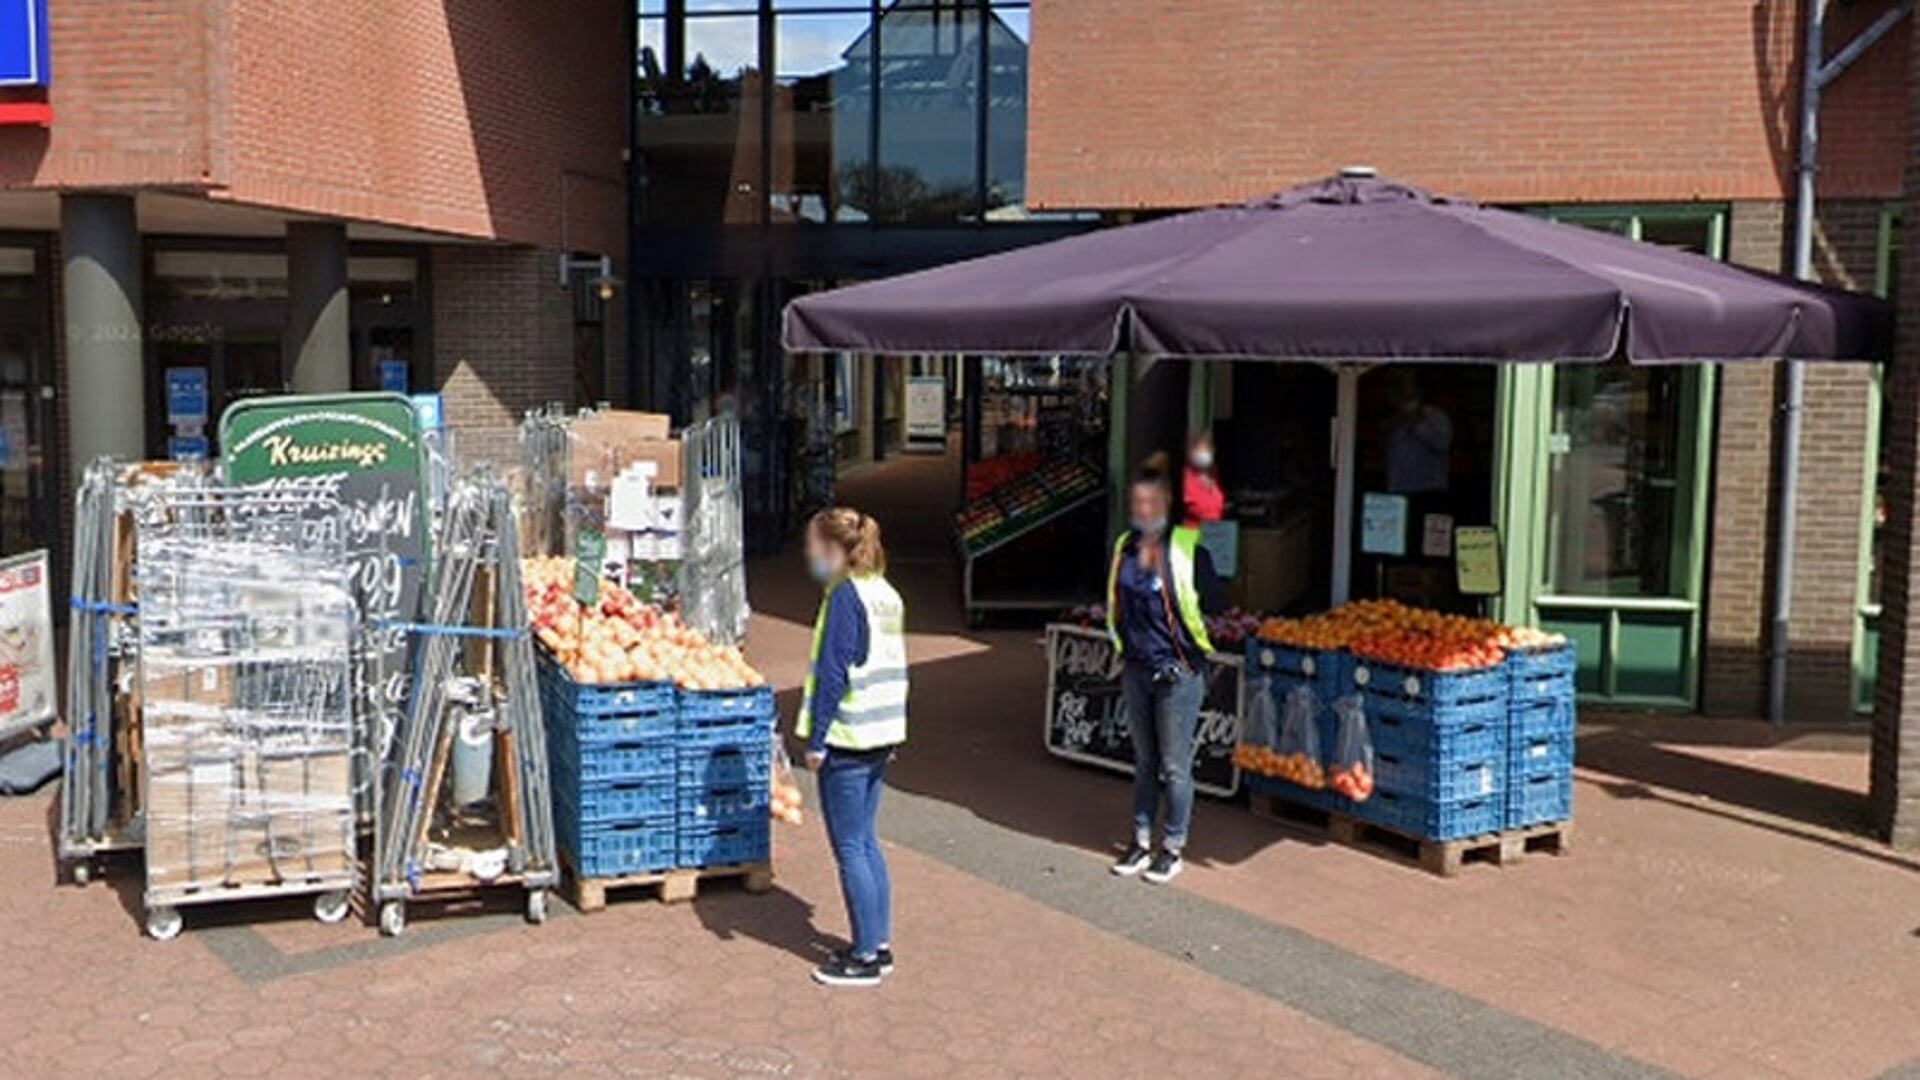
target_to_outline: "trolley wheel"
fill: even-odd
[[[146,932],[155,941],[168,941],[178,936],[183,927],[183,919],[177,908],[162,906],[148,909],[146,921]]]
[[[92,878],[92,871],[91,864],[84,859],[71,864],[69,868],[70,879],[74,885],[83,887],[89,884]]]
[[[533,889],[527,894],[526,918],[529,923],[536,925],[544,924],[547,920],[548,914],[548,908],[547,903],[548,893],[547,889]]]
[[[330,925],[339,923],[345,919],[350,909],[350,893],[346,891],[333,891],[316,895],[313,904],[314,917],[321,923]]]
[[[403,901],[393,900],[383,903],[380,908],[379,919],[381,933],[388,937],[399,937],[405,929],[405,906]]]

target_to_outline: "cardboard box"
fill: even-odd
[[[658,414],[609,410],[577,418],[569,427],[568,479],[571,486],[592,485],[602,490],[608,489],[621,470],[634,461],[654,461],[660,468],[654,484],[659,487],[678,487],[680,480],[680,442],[671,437],[671,418]]]
[[[151,723],[156,720],[165,724],[167,716],[188,713],[203,715],[208,708],[225,708],[234,704],[234,659],[230,657],[185,657],[165,654],[149,648],[140,659],[140,695],[143,714]]]
[[[350,757],[344,750],[321,753],[263,757],[247,751],[226,759],[189,760],[175,754],[156,752],[149,760],[146,853],[149,889],[191,889],[249,885],[272,885],[351,873],[354,863],[354,814],[350,784]]]

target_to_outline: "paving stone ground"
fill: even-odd
[[[760,897],[722,886],[676,908],[636,896],[589,917],[561,905],[547,926],[526,926],[510,897],[486,911],[417,915],[401,940],[381,940],[368,925],[318,926],[298,903],[194,913],[182,938],[162,945],[140,936],[138,863],[113,865],[106,883],[58,886],[48,838],[52,795],[0,801],[0,924],[6,931],[0,1077],[392,1076],[961,1077],[1704,1077],[1845,1080],[1920,1076],[1920,863],[1858,838],[1866,770],[1862,733],[1671,718],[1592,717],[1582,726],[1576,854],[1439,880],[1373,854],[1332,847],[1211,800],[1199,809],[1191,870],[1170,890],[1108,879],[1102,863],[1126,822],[1124,781],[1049,758],[1040,747],[1042,663],[1034,627],[969,630],[956,615],[940,508],[954,484],[942,461],[917,459],[850,478],[847,488],[887,524],[915,629],[914,746],[896,769],[882,821],[896,882],[900,971],[878,992],[826,992],[809,984],[805,972],[846,929],[819,824],[779,831],[778,888]],[[753,651],[793,702],[814,601],[791,559],[756,564]]]

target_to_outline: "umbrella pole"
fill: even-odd
[[[1333,541],[1330,601],[1333,607],[1350,600],[1351,585],[1355,491],[1357,480],[1358,383],[1364,367],[1354,364],[1334,365],[1336,381],[1336,407],[1333,429],[1335,482],[1333,520]]]

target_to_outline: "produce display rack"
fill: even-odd
[[[955,515],[956,544],[962,561],[962,605],[973,619],[986,610],[1058,610],[1087,599],[1079,595],[1041,594],[984,595],[977,582],[979,563],[1008,545],[1082,509],[1097,504],[1105,497],[1106,487],[1100,471],[1080,460],[1054,460],[993,490],[963,506]]]

